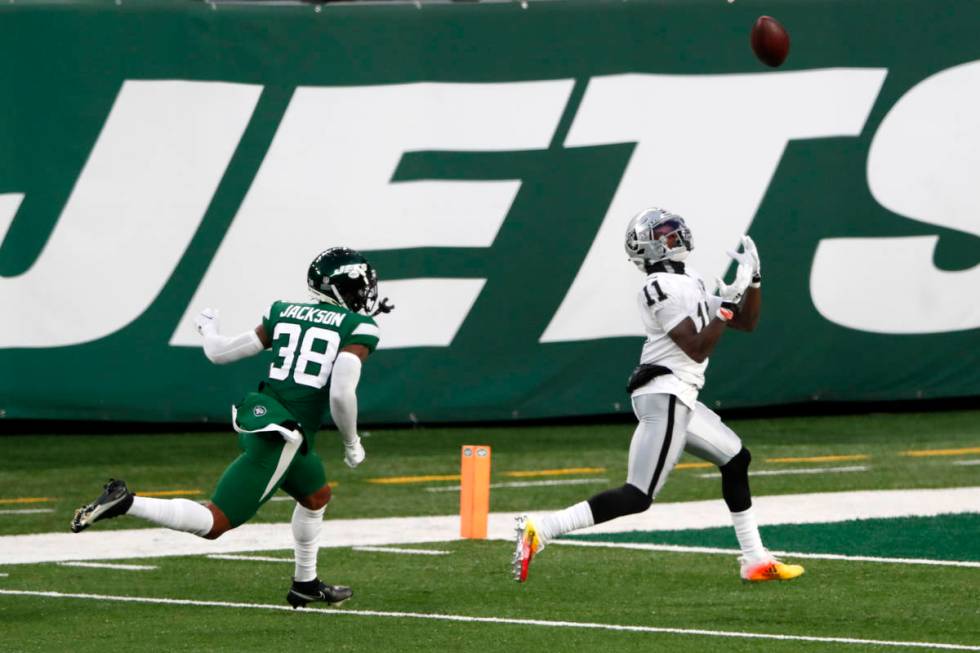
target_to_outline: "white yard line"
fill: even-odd
[[[61,566],[121,570],[134,571],[147,571],[157,569],[157,566],[151,565],[117,564],[119,563],[101,563],[73,561],[75,562],[62,562],[58,564]]]
[[[788,475],[811,474],[837,473],[858,472],[867,471],[870,466],[862,465],[849,466],[814,468],[790,469],[750,471],[749,476],[769,476]],[[697,474],[698,478],[718,478],[721,476],[719,472]]]
[[[226,554],[211,554],[206,557],[213,559],[243,561],[274,562],[295,563],[294,559],[289,558],[266,556],[236,555]]]
[[[10,574],[4,573],[0,573],[0,577],[8,577],[9,575]]]
[[[11,514],[29,514],[50,513],[54,512],[54,509],[6,509],[4,510],[0,510],[0,514],[4,515]]]
[[[583,478],[581,479],[547,480],[535,481],[521,481],[496,483],[488,485],[491,489],[500,488],[516,488],[573,485],[592,484],[609,481],[605,478]],[[423,489],[429,492],[457,492],[461,490],[460,485],[454,485],[452,486],[430,486]]]
[[[415,555],[447,555],[452,552],[445,550],[423,549],[411,549],[388,547],[359,546],[351,548],[356,551],[389,553]]]
[[[952,461],[952,464],[956,465],[967,466],[976,465],[980,465],[980,459],[971,459],[967,460]]]
[[[865,556],[856,556],[840,554],[808,553],[771,550],[774,555],[785,558],[801,558],[896,564],[946,566],[970,568],[980,568],[980,562],[908,558],[900,558]],[[709,554],[721,554],[735,556],[740,555],[740,550],[736,549],[658,544],[572,540],[561,539],[553,540],[550,544],[604,548],[619,548],[652,551]]]
[[[103,560],[234,553],[293,549],[293,541],[290,523],[245,524],[215,540],[207,540],[188,534],[158,528],[102,531],[98,525],[79,534],[61,533],[0,536],[0,565],[77,560]],[[753,497],[754,512],[760,525],[825,523],[874,518],[885,518],[980,512],[980,487],[840,492]],[[321,547],[384,546],[459,541],[459,515],[338,520],[325,519]],[[715,500],[672,503],[656,503],[646,512],[624,517],[582,530],[581,534],[663,530],[684,530],[731,526],[731,516],[721,498]],[[489,518],[488,537],[493,540],[509,540],[513,538],[515,513],[492,513]]]
[[[132,603],[242,609],[288,611],[300,619],[313,615],[328,617],[370,617],[527,626],[628,632],[652,634],[664,634],[727,638],[808,642],[969,651],[980,651],[980,646],[927,642],[880,640],[845,637],[794,635],[632,625],[606,624],[602,623],[495,617],[480,617],[448,614],[340,609],[313,609],[296,612],[289,605],[191,600],[164,598],[11,590],[0,589],[0,595],[28,596]]]

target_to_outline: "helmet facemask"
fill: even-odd
[[[648,265],[663,261],[681,262],[685,260],[693,248],[693,237],[682,217],[658,208],[651,208],[641,212],[632,219],[627,230],[625,242],[625,249],[630,259],[639,269],[646,271]]]

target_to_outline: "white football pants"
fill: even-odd
[[[721,467],[730,461],[742,448],[741,438],[722,422],[719,416],[701,402],[697,402],[693,411],[671,394],[654,393],[637,395],[632,401],[635,414],[639,422],[634,432],[629,451],[627,482],[641,490],[652,499],[657,495],[683,451]]]

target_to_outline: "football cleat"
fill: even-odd
[[[286,598],[287,602],[294,608],[304,607],[311,602],[323,602],[330,606],[336,607],[341,605],[353,596],[353,592],[349,587],[328,585],[316,578],[314,580],[305,582],[298,582],[294,580]]]
[[[110,519],[125,514],[132,506],[134,494],[130,492],[123,480],[110,479],[105,485],[102,494],[91,503],[81,507],[76,510],[70,524],[71,531],[77,533],[87,528],[93,523],[105,519]]]
[[[527,515],[522,515],[516,519],[516,542],[515,551],[512,563],[514,579],[519,582],[525,582],[527,578],[530,564],[534,556],[543,549],[544,545],[531,518]]]
[[[744,558],[740,558],[740,575],[743,580],[754,582],[777,580],[790,580],[796,578],[804,573],[804,566],[793,564],[786,564],[771,556],[751,563]]]

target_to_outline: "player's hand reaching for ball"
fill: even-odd
[[[741,238],[742,250],[741,259],[737,259],[741,265],[743,259],[748,266],[749,264],[752,274],[752,287],[758,287],[761,281],[761,262],[757,248],[750,236],[745,235]]]
[[[728,251],[727,254],[739,264],[739,268],[746,267],[750,274],[751,283],[758,283],[761,279],[761,264],[758,252],[754,242],[748,235],[743,235],[740,241],[742,252],[734,251]]]

